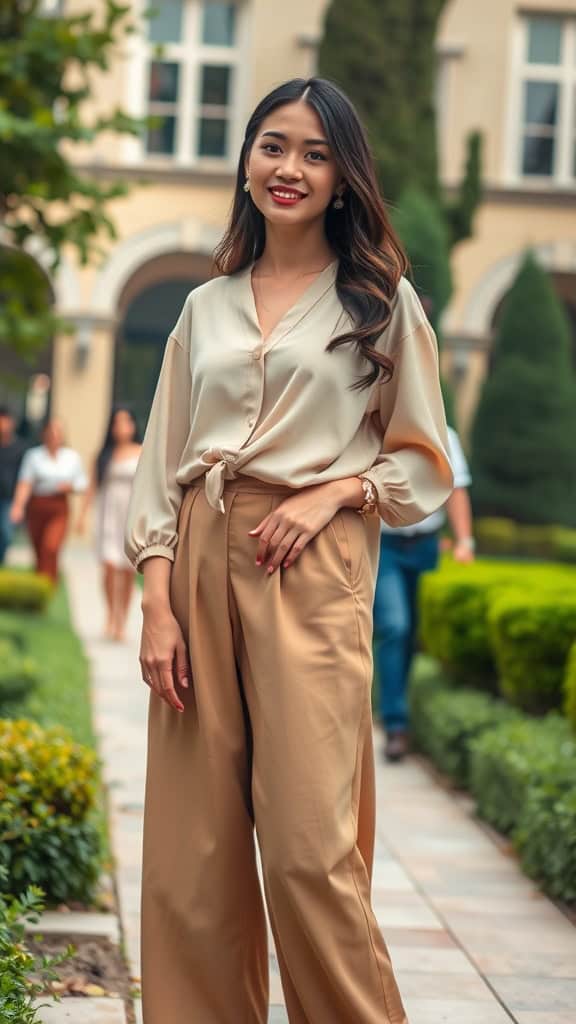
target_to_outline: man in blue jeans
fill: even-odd
[[[408,713],[407,690],[417,628],[417,591],[421,574],[437,567],[440,549],[439,538],[447,514],[454,538],[453,555],[456,560],[466,562],[473,560],[474,552],[470,503],[467,488],[471,481],[469,470],[458,436],[453,429],[449,428],[450,457],[454,474],[454,489],[445,507],[414,526],[393,528],[382,523],[380,557],[374,607],[375,658],[379,685],[379,713],[386,732],[385,758],[389,761],[401,761],[408,749]]]

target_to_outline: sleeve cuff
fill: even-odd
[[[174,548],[159,544],[154,544],[141,549],[131,560],[133,565],[136,570],[141,572],[141,564],[147,559],[151,557],[163,557],[173,563],[175,556]]]

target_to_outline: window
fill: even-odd
[[[147,110],[153,121],[146,134],[145,149],[150,158],[163,158],[182,164],[228,161],[231,149],[231,125],[233,121],[237,72],[239,63],[239,11],[237,3],[228,3],[217,0],[163,0],[162,4],[153,5],[146,46],[146,90]]]
[[[560,16],[534,15],[525,18],[522,25],[520,62],[521,66],[519,103],[521,126],[521,139],[517,154],[517,173],[521,178],[567,186],[573,185],[576,178],[576,19]]]

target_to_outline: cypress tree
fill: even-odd
[[[397,208],[393,211],[392,221],[402,240],[409,258],[411,279],[424,303],[429,320],[438,334],[440,317],[450,298],[452,289],[448,235],[446,223],[437,204],[421,191],[413,187],[404,192]]]
[[[569,324],[549,277],[528,254],[506,299],[495,341],[493,371],[486,381],[475,419],[472,436],[472,496],[476,514],[507,517],[523,523],[576,526],[576,384],[571,365]]]

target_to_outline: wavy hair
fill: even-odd
[[[355,381],[352,387],[358,389],[371,386],[380,376],[382,381],[390,380],[394,369],[392,361],[375,350],[376,342],[389,323],[392,303],[401,277],[407,269],[408,262],[401,244],[391,224],[379,190],[373,160],[364,128],[352,103],[334,83],[320,78],[290,80],[270,92],[257,106],[248,123],[239,159],[234,200],[226,233],[214,253],[215,265],[220,273],[227,275],[239,272],[262,255],[265,244],[265,219],[244,189],[246,160],[264,120],[278,107],[304,99],[320,118],[340,172],[346,183],[343,210],[335,210],[329,204],[325,216],[325,235],[339,262],[336,282],[337,294],[354,327],[328,342],[327,352],[345,344],[353,344],[371,365],[369,372]]]
[[[126,412],[130,417],[134,426],[133,443],[141,443],[141,436],[137,420],[132,410],[127,406],[122,404],[115,407],[111,411],[103,443],[101,448],[96,458],[96,478],[97,484],[100,488],[103,482],[112,457],[115,445],[113,434],[114,422],[116,417],[119,412]]]

